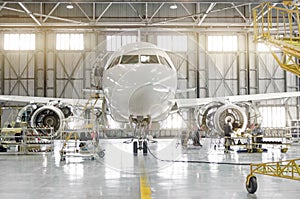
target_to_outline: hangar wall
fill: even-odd
[[[177,52],[171,56],[178,66],[179,70],[178,80],[180,89],[197,87],[196,92],[182,93],[177,97],[215,97],[227,95],[250,94],[273,92],[294,91],[299,90],[299,78],[294,75],[282,70],[270,53],[257,51],[257,44],[253,42],[252,16],[251,9],[256,6],[257,2],[194,2],[190,1],[182,2],[149,2],[145,1],[113,2],[92,2],[79,1],[73,4],[74,9],[67,9],[66,5],[71,2],[21,2],[4,2],[0,9],[0,44],[4,43],[3,39],[5,33],[34,33],[36,37],[36,50],[18,51],[4,50],[4,46],[0,45],[0,94],[83,98],[82,88],[90,88],[92,81],[91,75],[94,60],[104,53],[106,36],[115,34],[134,35],[139,36],[141,41],[146,41],[157,44],[157,36],[162,35],[182,34],[188,37],[187,52]],[[57,33],[84,33],[84,50],[68,51],[56,50],[55,41]],[[236,51],[222,52],[208,51],[208,36],[237,35],[238,47]],[[260,102],[258,106],[283,106],[288,110],[286,116],[287,120],[300,118],[300,100],[292,99],[284,103],[280,100]],[[178,9],[170,9],[171,4],[176,4]],[[276,6],[285,6],[280,4],[276,3]],[[31,12],[26,12],[26,8]]]
[[[122,34],[135,34],[140,37],[142,41],[157,43],[157,36],[175,34],[187,35],[188,39],[186,52],[176,52],[181,58],[173,61],[179,66],[178,88],[182,89],[195,87],[197,91],[179,95],[179,97],[215,97],[229,95],[292,91],[299,90],[299,79],[294,75],[282,70],[278,65],[269,52],[258,52],[251,33],[238,31],[234,32],[230,31],[198,31],[182,30],[174,31],[152,28],[145,28],[141,29],[133,29],[129,31],[83,30],[32,30],[16,31],[22,33],[36,33],[36,50],[30,51],[7,51],[1,46],[0,68],[1,86],[1,94],[14,95],[25,95],[55,97],[80,98],[84,97],[82,89],[91,87],[91,74],[92,68],[91,61],[86,62],[85,59],[94,59],[105,46],[105,40],[107,35]],[[81,51],[66,51],[56,50],[55,45],[55,34],[64,32],[73,33],[84,33],[84,37],[85,49]],[[207,50],[207,38],[212,35],[237,35],[238,39],[238,50],[234,52],[211,52]],[[287,119],[299,119],[299,101],[294,99],[285,104],[288,110]],[[270,101],[260,103],[265,106],[282,106],[282,101]],[[0,32],[0,38],[3,44],[3,37],[4,33],[8,33],[15,32],[15,30],[4,30]],[[174,59],[179,56],[173,56]]]

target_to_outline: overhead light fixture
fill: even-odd
[[[175,10],[173,9],[177,9],[177,5],[175,3],[171,5],[170,8],[170,9]]]
[[[66,5],[66,8],[69,9],[73,9],[75,7],[70,3]]]

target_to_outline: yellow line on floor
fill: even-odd
[[[152,199],[152,195],[150,186],[148,182],[147,177],[145,174],[141,174],[140,179],[140,189],[141,199]]]

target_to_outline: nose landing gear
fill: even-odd
[[[148,145],[147,141],[140,138],[139,137],[138,141],[134,141],[133,144],[133,152],[134,156],[137,156],[138,154],[138,150],[142,150],[143,151],[143,155],[146,156],[148,151]]]
[[[150,115],[146,116],[147,117],[142,116],[138,116],[134,117],[132,114],[129,118],[130,122],[135,125],[135,128],[134,135],[137,136],[137,140],[133,141],[133,152],[134,156],[137,156],[138,154],[138,150],[142,150],[143,151],[143,155],[146,156],[148,152],[148,142],[146,138],[146,132],[148,128],[150,123],[151,123],[151,119]]]

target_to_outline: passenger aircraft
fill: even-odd
[[[143,154],[147,154],[147,141],[145,136],[145,132],[152,123],[164,120],[171,112],[185,108],[190,108],[197,109],[196,119],[199,126],[215,133],[222,134],[225,121],[230,117],[236,128],[244,132],[248,120],[246,110],[240,106],[241,102],[266,100],[295,97],[300,96],[300,92],[290,92],[280,93],[230,96],[214,98],[176,99],[175,97],[177,89],[177,72],[172,61],[166,52],[153,44],[144,42],[139,42],[124,46],[111,55],[104,68],[102,80],[102,87],[104,95],[104,100],[102,101],[103,113],[105,115],[107,111],[115,121],[123,123],[130,123],[135,127],[135,131],[138,141],[133,141],[133,151],[136,156],[138,150],[143,150]],[[20,111],[19,116],[22,120],[29,107],[31,111],[28,121],[32,127],[37,127],[41,124],[51,126],[55,126],[55,130],[60,131],[63,119],[70,116],[76,109],[74,105],[66,105],[66,103],[71,104],[75,102],[83,105],[86,100],[58,99],[62,102],[42,106],[38,106],[31,103],[22,111]],[[54,98],[45,98],[21,96],[0,96],[0,101],[33,101],[36,103],[45,103]]]

